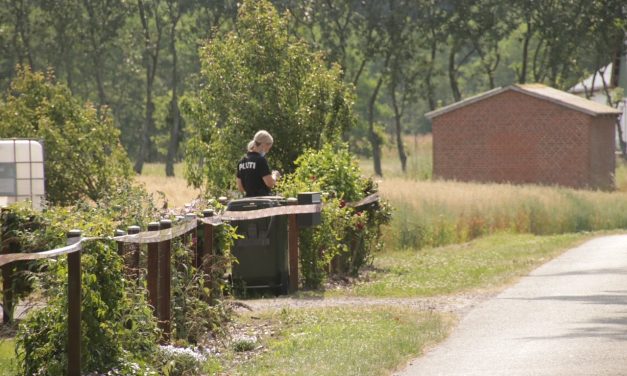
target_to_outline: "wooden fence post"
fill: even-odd
[[[148,301],[153,308],[154,314],[158,317],[157,313],[159,304],[158,295],[158,284],[159,264],[158,260],[159,252],[159,243],[147,243],[147,279]],[[153,231],[158,231],[160,226],[158,222],[152,222],[148,224],[148,231],[155,232]]]
[[[129,246],[131,249],[131,258],[129,267],[137,281],[139,284],[140,272],[140,250],[141,244],[130,244]],[[130,235],[138,234],[141,230],[139,226],[129,226],[127,229],[127,233]]]
[[[190,247],[192,254],[192,262],[194,267],[198,268],[198,249],[197,245],[198,241],[197,242],[198,232],[198,215],[191,213],[187,213],[184,218],[185,222],[190,223],[196,223],[196,226],[188,232],[186,236],[185,241]]]
[[[208,266],[210,258],[213,253],[213,225],[204,223],[203,228],[203,236],[202,247],[198,251],[196,262],[197,262],[197,267],[203,267],[203,269],[208,275],[210,270]],[[203,218],[209,218],[213,217],[214,213],[213,209],[207,209],[203,211]]]
[[[68,254],[68,345],[68,351],[67,355],[68,359],[68,376],[81,375],[81,250]],[[70,245],[79,242],[81,237],[81,230],[72,230],[67,233],[67,244]]]
[[[12,262],[2,266],[3,295],[3,299],[2,303],[3,309],[3,323],[7,324],[13,321],[14,306],[13,308],[13,289],[12,287],[13,271],[15,267]],[[2,254],[7,254],[11,252],[9,247],[9,243],[2,243]]]
[[[297,221],[297,214],[288,214],[288,243],[289,265],[289,292],[295,292],[298,288],[299,274],[298,270],[299,254],[298,242],[299,232]],[[295,198],[288,198],[288,205],[294,205],[299,204]]]
[[[171,296],[170,292],[171,286],[171,267],[170,263],[171,259],[171,241],[169,238],[168,240],[164,240],[159,243],[159,301],[158,318],[160,327],[163,331],[162,340],[163,343],[168,343],[170,340],[171,329],[170,320],[170,306],[171,308],[170,300]],[[160,220],[160,229],[163,230],[169,229],[173,226],[170,220]]]
[[[117,241],[117,251],[120,256],[124,257],[124,255],[125,243],[122,241]],[[120,229],[116,229],[114,233],[114,237],[117,237],[126,235],[126,233],[125,231]]]

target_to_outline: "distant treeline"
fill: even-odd
[[[623,54],[627,21],[627,6],[623,0],[277,0],[271,2],[288,20],[290,36],[306,40],[316,50],[324,51],[329,64],[337,63],[342,67],[345,81],[355,85],[358,126],[347,135],[356,151],[366,153],[387,140],[386,135],[427,132],[431,127],[422,114],[438,107],[491,88],[515,83],[542,82],[565,90],[586,76],[616,60]],[[232,0],[0,0],[0,89],[7,90],[18,64],[36,70],[53,70],[57,80],[66,84],[75,96],[93,102],[101,112],[109,109],[122,133],[122,142],[135,162],[135,170],[140,172],[145,161],[167,161],[169,165],[181,158],[180,146],[185,138],[185,123],[179,109],[180,99],[200,85],[198,49],[237,26],[238,1]],[[398,143],[400,160],[405,159],[400,137],[392,137]]]

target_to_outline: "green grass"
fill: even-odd
[[[0,376],[7,376],[15,374],[15,355],[14,350],[15,344],[13,340],[5,338],[0,338]]]
[[[398,308],[369,308],[337,308],[294,310],[285,310],[271,314],[271,319],[279,324],[281,329],[278,335],[264,344],[270,350],[250,360],[228,374],[247,375],[313,375],[338,376],[357,375],[361,376],[376,375],[387,375],[398,366],[420,353],[426,347],[443,339],[449,331],[451,321],[446,317],[431,313],[424,313]]]
[[[474,240],[472,242],[416,251],[412,250],[384,252],[376,255],[374,262],[375,271],[368,275],[368,281],[357,284],[349,290],[349,294],[363,296],[390,297],[412,297],[448,294],[480,288],[487,289],[501,286],[511,282],[517,277],[522,276],[566,250],[589,238],[592,234],[570,234],[546,236],[536,236],[529,234],[508,234],[502,233]]]

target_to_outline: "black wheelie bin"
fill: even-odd
[[[237,233],[244,237],[236,240],[231,254],[238,260],[232,265],[232,278],[234,286],[240,286],[246,289],[272,289],[275,293],[287,294],[289,281],[288,253],[287,216],[283,215],[256,219],[231,221],[231,225],[237,228]],[[269,196],[239,199],[228,202],[227,211],[246,211],[269,208],[283,205],[287,202],[281,197]]]

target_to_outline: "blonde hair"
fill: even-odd
[[[272,145],[273,143],[273,139],[269,132],[268,132],[264,130],[261,130],[256,133],[254,137],[253,142],[258,146],[262,144],[267,144]]]
[[[249,152],[252,152],[255,146],[255,142],[256,141],[252,140],[248,143],[247,147],[247,151]]]

